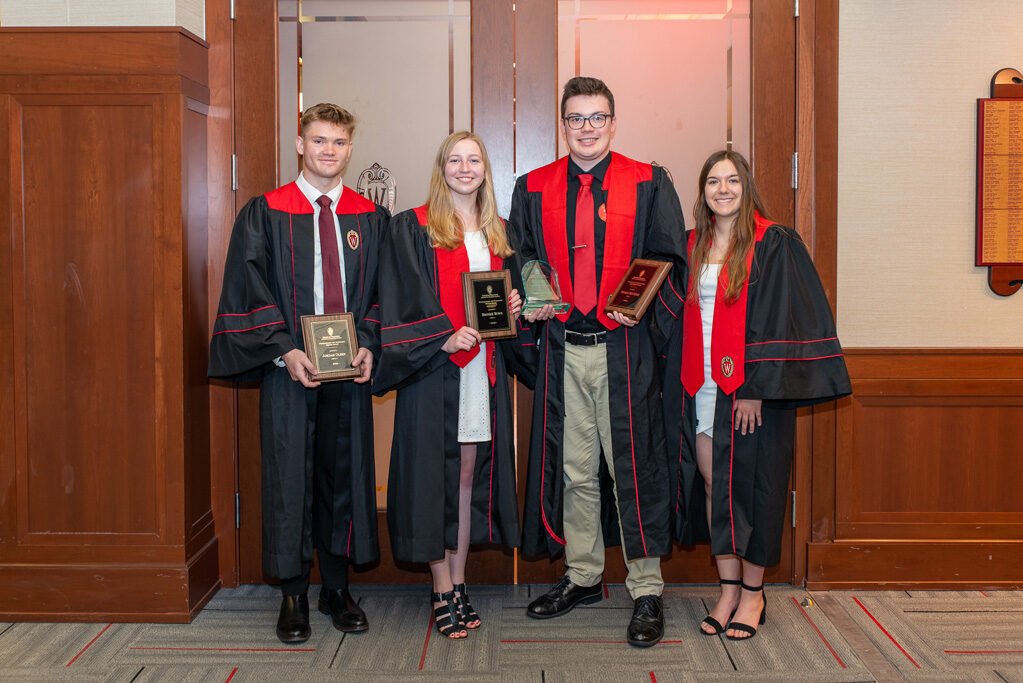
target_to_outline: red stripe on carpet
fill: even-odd
[[[225,683],[229,683],[232,679],[238,670],[238,667],[235,667],[225,681]]]
[[[169,651],[202,651],[225,652],[315,652],[316,648],[214,648],[192,647],[130,647],[129,650],[146,650]]]
[[[881,624],[864,605],[860,602],[858,598],[854,597],[854,600],[873,621],[878,627],[914,665],[919,669],[922,668],[895,639]]]
[[[603,587],[604,598],[609,600],[609,590],[607,584],[604,584]]]
[[[987,597],[991,597],[984,591],[979,591],[981,595],[982,595],[987,598]]]
[[[431,610],[428,616],[429,618],[427,632],[420,659],[418,670],[422,672],[424,665],[428,646],[434,623],[434,618]]]
[[[105,633],[112,625],[112,623],[109,623],[81,650],[66,664],[66,667],[70,667],[81,655]]]
[[[843,669],[848,668],[837,654],[828,641],[823,635],[817,626],[794,596],[791,599],[801,611],[803,615],[810,624],[827,647],[833,656]]]
[[[561,640],[552,639],[550,640],[501,640],[500,643],[517,644],[625,644],[629,641],[619,640]],[[685,641],[680,640],[661,640],[660,644],[680,644]]]
[[[657,680],[653,671],[649,672],[651,683],[657,683]]]

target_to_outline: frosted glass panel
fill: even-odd
[[[390,171],[396,182],[395,213],[425,203],[433,160],[441,141],[452,131],[469,128],[471,120],[470,41],[469,0],[282,0],[279,4],[280,182],[286,183],[298,176],[299,162],[295,149],[299,113],[304,107],[320,102],[333,102],[351,111],[357,119],[352,157],[343,182],[354,189],[361,172],[376,163]],[[394,412],[394,393],[374,399],[377,505],[384,510]]]
[[[299,109],[323,101],[338,103],[358,118],[353,153],[344,183],[354,187],[360,172],[376,163],[390,170],[396,182],[395,212],[420,205],[425,201],[433,157],[442,139],[453,130],[468,129],[471,120],[469,0],[402,0],[290,0],[280,3],[280,175],[282,183],[298,175],[298,163],[294,146]]]
[[[558,5],[558,88],[575,75],[595,76],[606,82],[615,95],[617,130],[611,149],[642,161],[655,162],[669,169],[689,223],[697,191],[696,184],[701,164],[709,154],[728,145],[747,156],[750,151],[750,35],[749,0],[689,0],[659,1],[559,0]],[[559,156],[567,153],[563,139],[559,137]]]

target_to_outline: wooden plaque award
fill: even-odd
[[[305,352],[318,371],[311,379],[316,382],[346,380],[361,376],[362,372],[361,368],[352,366],[352,361],[359,349],[353,313],[348,312],[336,314],[314,315],[301,316]]]
[[[646,259],[633,259],[618,286],[609,298],[605,313],[616,311],[637,321],[641,318],[653,300],[672,266],[670,262]]]
[[[510,270],[491,271],[468,272],[462,273],[466,322],[468,326],[478,331],[482,340],[504,339],[517,337],[516,322],[510,310],[508,298],[512,289]]]

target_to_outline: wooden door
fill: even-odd
[[[487,50],[472,50],[473,128],[487,141],[501,212],[506,213],[515,176],[555,159],[557,152],[557,8],[554,0],[473,0],[472,7],[473,45],[486,44]],[[752,0],[751,81],[752,160],[760,188],[776,219],[808,233],[796,216],[796,192],[792,186],[791,158],[797,147],[797,22],[791,0]],[[235,137],[239,171],[238,206],[250,195],[262,193],[276,185],[277,113],[275,72],[277,15],[270,3],[240,3],[235,23]],[[258,389],[243,386],[238,392],[237,439],[240,512],[238,575],[241,582],[261,582],[260,549]],[[562,574],[562,564],[544,559],[527,560],[507,551],[491,549],[473,553],[473,577],[480,583],[546,582]],[[715,575],[706,547],[676,549],[664,562],[664,578],[671,582],[710,581]],[[425,567],[396,566],[389,554],[385,521],[380,511],[382,559],[377,566],[364,569],[355,579],[364,582],[422,582],[427,580]],[[768,571],[767,580],[787,582],[802,576],[807,536],[786,526],[782,564]],[[523,489],[528,442],[531,393],[519,384],[516,390],[519,484]],[[809,475],[810,414],[800,416],[794,478]],[[618,581],[625,579],[619,548],[608,549],[607,580]],[[675,64],[649,72],[657,87],[670,87]],[[797,508],[809,513],[808,499]]]

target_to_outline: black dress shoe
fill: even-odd
[[[296,596],[283,595],[276,631],[278,638],[284,643],[301,643],[309,639],[311,632],[309,617],[309,608],[307,594],[303,593]]]
[[[529,604],[526,611],[529,617],[540,619],[557,617],[569,611],[578,604],[588,604],[599,602],[602,598],[602,584],[598,584],[588,587],[581,587],[571,582],[566,575],[549,591]]]
[[[633,615],[628,628],[628,642],[632,645],[640,647],[647,647],[655,645],[663,637],[664,627],[662,600],[660,596],[652,595],[645,595],[635,599]]]
[[[360,632],[368,630],[368,621],[366,615],[353,598],[348,589],[332,589],[322,588],[319,595],[318,608],[320,612],[331,616],[334,627],[343,632]]]

